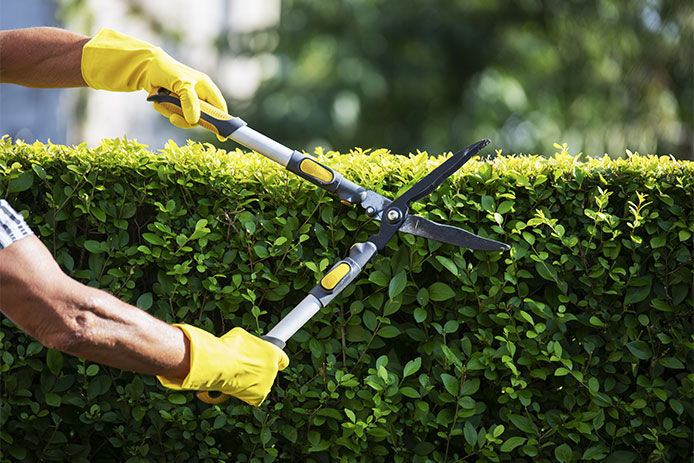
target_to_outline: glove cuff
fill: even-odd
[[[220,355],[226,348],[219,338],[204,330],[190,325],[180,324],[173,324],[182,330],[190,342],[190,367],[188,375],[184,379],[156,376],[161,384],[167,388],[179,390],[213,390],[223,382],[226,376],[224,372],[234,371],[234,366],[229,364],[233,359],[233,355]],[[224,365],[213,364],[210,359],[215,359]]]
[[[82,51],[81,68],[82,77],[89,87],[103,90],[129,92],[140,90],[145,87],[141,81],[140,76],[146,67],[141,64],[153,58],[158,49],[154,45],[107,28],[102,28],[96,35],[85,44]]]

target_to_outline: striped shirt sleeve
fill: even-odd
[[[32,230],[29,228],[21,214],[20,214],[13,209],[6,200],[0,198],[0,250],[8,246],[14,242],[20,239],[33,234]]]

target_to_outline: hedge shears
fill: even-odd
[[[364,267],[390,240],[398,231],[469,249],[489,251],[506,251],[510,249],[509,245],[476,235],[460,228],[438,223],[409,213],[410,205],[430,194],[467,161],[491,142],[487,139],[477,142],[454,154],[395,200],[391,200],[373,191],[365,189],[345,178],[339,173],[315,160],[312,156],[290,149],[250,128],[242,119],[232,116],[201,100],[201,116],[198,124],[221,137],[230,139],[276,162],[291,172],[336,195],[343,203],[361,206],[369,217],[380,222],[379,232],[364,242],[352,245],[346,258],[333,265],[306,297],[261,338],[283,349],[288,339],[292,336],[357,277]],[[182,115],[181,102],[177,95],[162,88],[147,97],[150,102],[161,104],[169,111]],[[212,392],[202,392],[197,395],[202,400],[209,403],[219,403],[229,397],[223,394]]]

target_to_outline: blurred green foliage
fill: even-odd
[[[211,27],[224,27],[214,44],[220,57],[254,61],[263,79],[256,93],[244,100],[229,100],[232,113],[247,120],[253,127],[294,148],[311,150],[318,145],[338,149],[387,147],[397,153],[454,151],[480,138],[491,138],[496,147],[510,153],[548,152],[547,140],[559,140],[589,155],[625,156],[625,150],[669,155],[694,160],[694,2],[671,0],[512,0],[440,0],[418,1],[378,0],[281,0],[280,23],[247,33],[230,28],[225,18],[210,18]],[[127,1],[130,14],[139,18],[160,37],[173,43],[197,32],[169,24],[144,0]],[[62,16],[88,25],[90,6],[84,0],[59,0]],[[243,22],[245,8],[243,2],[233,5],[234,23]],[[215,81],[227,81],[229,76],[211,75]],[[205,140],[219,144],[207,133]]]
[[[349,287],[287,343],[291,362],[260,409],[233,399],[213,407],[198,401],[193,393],[165,390],[153,378],[101,366],[44,348],[3,317],[0,335],[0,461],[141,462],[293,461],[396,462],[510,461],[547,462],[601,461],[615,463],[683,461],[690,457],[694,386],[693,302],[694,164],[665,157],[630,155],[625,159],[580,159],[558,144],[555,156],[498,156],[491,162],[473,159],[416,208],[424,215],[513,245],[509,253],[474,252],[400,233]],[[261,335],[289,311],[354,242],[365,241],[378,227],[363,214],[256,154],[220,151],[198,143],[151,152],[139,144],[107,139],[97,149],[11,142],[7,137],[0,142],[0,194],[22,213],[68,275],[92,286],[99,287],[165,320],[195,324],[220,335],[235,325]],[[406,157],[356,149],[347,154],[317,152],[323,162],[366,187],[393,197],[443,161],[423,154]]]
[[[225,32],[217,42],[222,52],[244,57],[260,56],[274,70],[250,101],[232,101],[231,108],[256,127],[297,148],[325,145],[340,149],[386,147],[403,154],[423,150],[433,153],[452,151],[487,136],[507,152],[547,152],[546,140],[561,140],[590,155],[624,155],[625,150],[693,157],[694,72],[693,63],[694,3],[670,0],[604,0],[432,1],[360,0],[347,1],[283,0],[280,23],[274,28],[248,33]]]

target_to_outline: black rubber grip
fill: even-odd
[[[262,336],[261,339],[262,339],[273,344],[283,350],[286,345],[286,343],[280,339],[274,337],[268,336]]]

